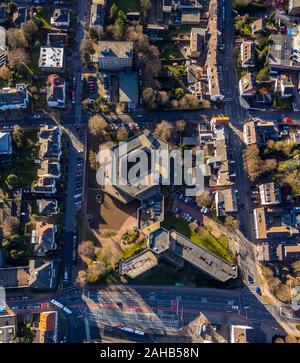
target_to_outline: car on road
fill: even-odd
[[[41,114],[34,114],[33,117],[34,119],[38,119],[43,117],[45,115]]]
[[[65,268],[64,275],[64,280],[68,280],[68,273],[66,269]]]
[[[248,283],[253,284],[254,282],[253,276],[252,275],[248,275]]]
[[[257,294],[261,296],[262,295],[261,290],[257,285],[255,292],[256,291]]]
[[[202,212],[200,213],[207,214],[208,210],[207,208],[203,207],[202,207],[200,211]]]

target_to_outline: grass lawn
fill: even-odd
[[[37,173],[38,165],[33,162],[37,157],[37,148],[36,144],[37,140],[37,134],[33,132],[26,132],[25,137],[26,141],[24,146],[18,147],[15,145],[13,145],[13,149],[12,162],[9,166],[7,166],[1,176],[2,186],[6,179],[9,174],[14,174],[19,177],[19,181],[20,187],[25,188],[30,188],[33,180],[37,179]]]
[[[181,53],[179,51],[177,46],[175,46],[175,44],[171,42],[165,42],[163,45],[161,53],[161,58],[164,59],[168,60],[173,59],[182,59],[183,57]]]
[[[143,240],[139,242],[130,247],[128,247],[123,251],[122,256],[124,259],[128,259],[134,255],[140,252],[146,248],[147,246],[147,242],[144,240]]]
[[[190,34],[192,26],[190,25],[185,24],[181,25],[175,26],[170,26],[170,29],[168,31],[167,36],[170,38],[179,36],[179,34]]]
[[[205,248],[211,252],[222,258],[227,262],[232,263],[233,259],[230,251],[228,247],[228,241],[226,235],[222,236],[217,240],[209,231],[204,228],[199,228],[199,231],[197,232],[190,229],[188,224],[183,219],[179,218],[173,218],[170,222],[170,227],[173,228],[177,231],[191,240],[196,244],[200,246]]]
[[[50,23],[51,17],[53,13],[53,10],[49,9],[49,10],[44,8],[42,13],[36,15],[36,18],[42,23],[44,27],[49,29],[53,29],[53,27]]]
[[[135,12],[140,10],[140,1],[138,0],[113,0],[112,3],[114,3],[117,5],[118,9],[124,11],[125,13],[131,11],[131,12]]]

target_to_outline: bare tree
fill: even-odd
[[[184,120],[180,120],[176,122],[176,129],[177,131],[182,133],[182,131],[183,133],[186,127],[186,122]]]
[[[97,156],[95,152],[91,150],[90,149],[89,156],[89,164],[91,169],[96,171],[98,168]]]
[[[2,66],[0,69],[0,78],[6,81],[8,81],[11,77],[11,72],[9,68],[5,66]]]
[[[102,116],[97,114],[97,115],[92,116],[89,120],[88,126],[91,133],[91,134],[96,135],[103,135],[104,131],[107,130],[108,125],[106,121]]]
[[[226,216],[225,221],[225,225],[228,229],[233,230],[238,229],[239,227],[239,223],[237,219],[236,219],[232,216]]]
[[[30,58],[28,54],[25,50],[21,48],[18,48],[14,50],[8,52],[8,56],[10,68],[19,70],[29,65],[30,63]]]
[[[85,52],[92,53],[94,52],[93,43],[94,42],[90,39],[84,39],[81,41],[80,48],[81,52]]]
[[[82,242],[78,247],[78,254],[89,258],[92,259],[94,259],[95,255],[95,248],[94,244],[90,241],[84,241],[86,242]]]
[[[182,108],[195,108],[199,106],[199,102],[198,98],[194,95],[189,94],[185,94],[178,102],[179,107]]]
[[[32,36],[37,33],[39,29],[35,22],[32,20],[28,20],[23,26],[21,29],[22,30],[25,37],[27,39],[28,39],[30,43],[32,40]]]
[[[103,262],[97,261],[90,265],[88,270],[87,273],[87,282],[93,283],[98,281],[105,273],[105,266]]]
[[[300,260],[299,260],[297,261],[296,261],[292,263],[292,267],[294,272],[300,272]]]
[[[26,38],[25,33],[21,30],[23,29],[13,28],[9,28],[6,33],[7,41],[8,44],[11,49],[22,48],[27,48],[29,44],[28,45],[28,41]]]
[[[196,201],[199,206],[201,206],[210,207],[212,203],[212,198],[210,192],[206,191],[203,191],[201,194],[196,197]]]
[[[122,128],[119,128],[117,131],[117,140],[121,142],[122,141],[124,141],[128,139],[129,134],[127,130]]]
[[[13,235],[18,233],[19,225],[19,219],[16,217],[10,216],[6,218],[3,225],[3,233],[6,238],[10,238]]]
[[[162,122],[156,125],[156,130],[155,128],[154,134],[164,141],[168,141],[170,138],[173,128],[172,124],[166,121],[162,121]]]

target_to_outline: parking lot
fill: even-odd
[[[176,214],[180,214],[182,218],[188,222],[194,222],[200,225],[204,224],[203,223],[203,215],[208,215],[209,213],[208,209],[204,207],[198,206],[194,200],[190,197],[187,197],[180,193],[178,194],[173,195],[173,201],[171,209],[172,212]]]

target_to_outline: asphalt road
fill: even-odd
[[[69,324],[68,342],[78,342],[85,339],[90,326],[97,324],[100,330],[108,326],[117,329],[121,325],[143,331],[150,335],[163,334],[172,336],[180,333],[182,329],[196,320],[201,312],[206,313],[214,323],[237,324],[250,322],[255,329],[256,342],[264,342],[266,338],[261,326],[267,327],[273,334],[283,332],[280,327],[261,300],[254,292],[246,288],[241,290],[230,290],[199,288],[160,287],[150,286],[130,286],[124,287],[116,286],[111,288],[106,288],[82,290],[73,287],[57,292],[55,299],[71,310],[73,315],[65,314]],[[9,305],[22,311],[26,311],[25,307],[30,306],[32,311],[39,311],[42,305],[52,309],[58,308],[50,302],[51,296],[38,296],[25,301],[19,301],[9,302]],[[84,318],[88,324],[87,329]]]

